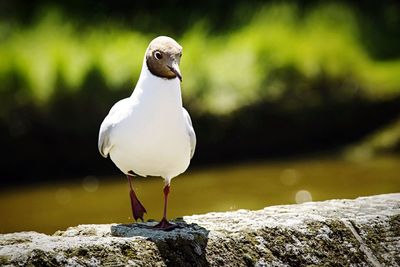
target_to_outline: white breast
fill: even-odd
[[[111,134],[111,141],[113,145],[110,151],[110,157],[120,170],[127,173],[131,170],[140,175],[145,176],[161,176],[167,179],[171,179],[176,176],[185,171],[189,165],[190,159],[190,142],[183,111],[180,87],[180,83],[178,79],[167,80],[153,76],[146,68],[142,73],[134,92],[130,98],[126,100],[123,106],[124,111],[122,117],[119,122],[115,124]]]

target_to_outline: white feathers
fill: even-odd
[[[109,154],[112,160],[120,170],[126,174],[131,170],[142,176],[160,176],[169,180],[185,171],[188,167],[196,145],[196,138],[189,114],[182,106],[180,83],[179,78],[165,79],[152,75],[144,62],[139,80],[131,97],[121,100],[114,105],[100,127],[98,146],[100,152],[105,158]]]
[[[192,158],[194,154],[197,140],[196,141],[196,136],[192,123],[191,119],[189,114],[185,108],[182,108],[184,116],[186,119],[186,125],[190,140],[190,146],[191,150],[190,157]]]

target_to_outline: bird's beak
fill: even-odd
[[[180,71],[179,66],[176,61],[173,61],[171,65],[173,66],[168,66],[169,69],[178,77],[181,82],[182,82],[182,76]]]

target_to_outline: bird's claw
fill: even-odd
[[[174,230],[174,229],[179,227],[179,225],[168,222],[166,218],[163,218],[158,224],[152,227],[153,230],[160,230],[169,231]]]

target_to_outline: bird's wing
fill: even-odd
[[[123,118],[124,108],[128,101],[128,99],[123,99],[116,103],[111,109],[109,113],[105,118],[101,125],[99,133],[98,144],[98,148],[100,153],[103,157],[107,158],[108,155],[113,145],[111,137],[114,126]]]
[[[190,153],[191,159],[193,156],[195,151],[196,145],[196,136],[192,123],[191,119],[189,114],[185,108],[181,108],[183,109],[183,113],[186,120],[186,126],[190,139],[191,155]]]
[[[106,159],[112,147],[111,138],[110,138],[113,125],[106,117],[101,125],[99,133],[98,144],[98,148],[101,155]]]

